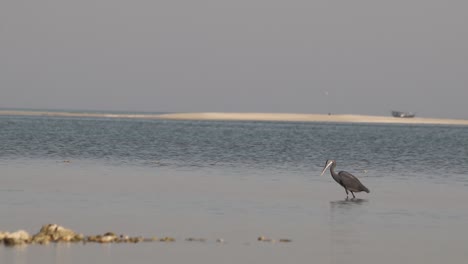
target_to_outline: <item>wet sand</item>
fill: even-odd
[[[346,114],[335,115],[313,114],[285,113],[218,113],[214,112],[196,113],[180,113],[158,114],[133,114],[111,113],[97,113],[75,112],[34,111],[6,110],[0,110],[0,115],[29,116],[73,117],[108,118],[125,118],[148,119],[188,120],[198,120],[253,121],[304,122],[325,122],[348,123],[371,123],[394,124],[417,124],[450,125],[468,125],[468,120],[456,119],[447,119],[425,118],[416,117],[414,118],[398,118],[383,116],[358,115]]]

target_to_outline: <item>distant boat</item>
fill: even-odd
[[[411,118],[415,117],[415,113],[409,112],[396,111],[392,111],[392,115],[393,117],[404,118]]]

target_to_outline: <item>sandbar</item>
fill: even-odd
[[[458,119],[424,118],[419,117],[409,118],[397,118],[389,116],[356,115],[352,114],[331,114],[333,115],[319,114],[291,113],[237,113],[215,112],[183,113],[152,114],[148,113],[138,114],[116,113],[71,112],[47,111],[21,110],[0,110],[0,115],[21,116],[39,116],[62,117],[116,118],[149,119],[184,120],[201,120],[234,121],[264,121],[287,122],[320,122],[343,123],[369,123],[392,124],[416,124],[439,125],[460,125],[464,126],[468,125],[468,120]]]
[[[451,125],[468,125],[468,120],[452,119],[419,118],[400,118],[381,116],[360,115],[344,114],[336,115],[314,114],[284,113],[212,113],[175,113],[159,115],[159,118],[168,119],[191,120],[227,120],[250,121],[278,121],[301,122],[325,122],[348,123],[377,123],[408,124],[428,124]]]

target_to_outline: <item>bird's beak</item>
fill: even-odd
[[[332,162],[328,162],[324,168],[323,169],[321,173],[321,177],[327,169],[332,165]]]

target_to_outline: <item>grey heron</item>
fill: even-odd
[[[347,195],[348,197],[348,190],[353,196],[354,199],[355,197],[354,192],[359,192],[363,191],[368,193],[370,192],[368,188],[363,185],[354,175],[345,171],[341,171],[337,173],[335,172],[336,162],[335,160],[327,160],[321,174],[322,176],[328,168],[330,168],[330,172],[333,179],[345,189]]]

